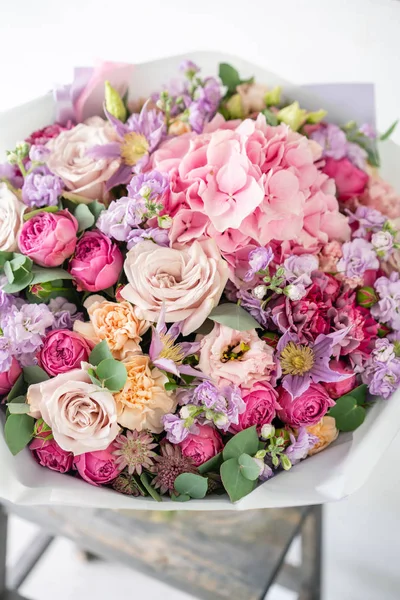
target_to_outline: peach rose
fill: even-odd
[[[128,302],[124,301],[119,303],[107,301],[101,296],[95,295],[88,298],[84,304],[89,314],[90,322],[75,321],[74,326],[74,330],[96,344],[105,339],[114,357],[119,360],[125,360],[129,355],[141,352],[140,345],[141,337],[148,329],[150,325],[147,321],[141,320],[136,316],[133,306]]]
[[[244,83],[239,85],[238,85],[236,89],[240,97],[243,111],[245,117],[254,112],[260,112],[266,107],[265,98],[268,89],[265,85],[257,83]]]
[[[18,250],[17,238],[23,222],[22,218],[26,207],[8,187],[5,183],[0,183],[0,251],[12,252]]]
[[[176,405],[175,399],[171,392],[167,392],[164,386],[168,379],[166,375],[156,368],[150,369],[150,357],[143,355],[133,355],[124,363],[127,370],[128,378],[123,390],[115,395],[118,415],[117,420],[120,425],[129,429],[140,431],[147,429],[154,433],[161,433],[163,429],[162,418],[165,414],[174,412]]]
[[[324,416],[319,422],[314,425],[307,427],[307,432],[319,438],[319,442],[315,446],[309,450],[308,455],[312,455],[317,453],[323,450],[337,438],[339,433],[336,427],[335,418],[328,416]]]
[[[102,200],[108,197],[104,185],[120,166],[120,159],[111,158],[95,159],[87,155],[88,150],[97,145],[102,145],[115,141],[113,129],[108,123],[99,117],[93,117],[69,130],[61,132],[58,136],[47,143],[47,147],[51,152],[47,162],[49,169],[61,178],[69,191],[86,198],[89,202],[93,200]]]
[[[110,392],[93,384],[85,370],[76,369],[29,387],[27,395],[27,401],[31,408],[30,415],[36,419],[41,418],[50,426],[55,440],[63,450],[72,452],[75,456],[89,452],[106,449],[119,433],[120,429],[117,423],[117,410],[115,400]]]
[[[255,329],[248,331],[238,331],[216,323],[212,331],[200,340],[200,352],[199,369],[205,374],[209,376],[219,385],[226,385],[233,384],[242,388],[251,388],[255,383],[271,380],[275,365],[273,358],[273,349],[260,339]]]
[[[162,306],[165,305],[165,319],[167,323],[183,322],[182,334],[186,336],[194,331],[202,324],[219,301],[228,278],[228,265],[221,257],[214,240],[194,241],[191,245],[178,245],[171,248],[161,247],[148,240],[136,245],[128,252],[124,267],[128,282],[121,293],[124,298],[134,304],[144,319],[154,322],[158,319]]]

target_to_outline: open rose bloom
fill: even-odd
[[[180,510],[236,510],[316,504],[342,499],[362,486],[400,428],[400,149],[391,140],[381,142],[374,126],[372,85],[338,85],[333,99],[325,85],[297,88],[265,70],[239,59],[212,53],[197,53],[138,65],[108,62],[76,70],[74,83],[0,116],[0,290],[0,499],[23,504],[65,504],[117,509],[175,510],[178,496]]]

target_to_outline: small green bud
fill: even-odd
[[[265,104],[268,106],[276,106],[280,104],[281,98],[281,93],[282,89],[281,86],[276,86],[271,90],[266,93],[264,97]]]
[[[173,220],[171,219],[173,218],[168,215],[165,215],[158,217],[158,226],[163,229],[170,229],[172,225]]]
[[[307,111],[305,109],[301,109],[297,100],[291,104],[281,109],[277,114],[278,119],[282,122],[286,124],[294,131],[296,131],[305,123],[307,115]]]
[[[15,151],[19,159],[22,160],[26,158],[28,156],[30,148],[30,144],[24,141],[17,143]]]
[[[373,288],[369,286],[365,286],[357,290],[356,296],[356,300],[358,305],[365,308],[369,308],[378,302],[379,299],[378,296]]]
[[[280,459],[282,467],[285,470],[290,470],[290,469],[292,466],[292,464],[289,458],[284,454],[282,455],[281,455]]]
[[[313,112],[309,112],[306,119],[307,123],[312,124],[316,124],[321,122],[327,114],[327,110],[321,109]]]
[[[383,338],[385,337],[393,330],[386,325],[381,323],[379,324],[378,333],[378,337]]]
[[[266,450],[260,450],[255,454],[254,458],[259,459],[264,459],[267,453]]]
[[[108,80],[105,83],[105,105],[108,112],[113,116],[123,122],[125,122],[127,117],[127,113],[126,108],[122,99],[120,95],[111,85]]]
[[[400,357],[400,341],[393,341],[394,351],[396,357]]]
[[[231,119],[241,119],[245,116],[241,98],[239,94],[235,94],[227,101],[225,106],[228,112]]]

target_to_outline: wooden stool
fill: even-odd
[[[298,591],[300,600],[321,600],[321,558],[322,506],[244,511],[179,512],[139,511],[118,511],[63,507],[22,507],[8,504],[0,509],[0,600],[23,600],[17,591],[56,535],[74,540],[81,549],[102,559],[122,563],[203,600],[262,600],[273,583],[277,582],[290,589]],[[7,513],[12,513],[39,525],[45,533],[38,537],[18,562],[17,567],[5,576]],[[284,562],[292,540],[301,534],[302,546],[302,563],[300,567],[292,567]]]

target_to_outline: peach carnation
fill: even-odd
[[[335,418],[328,416],[324,416],[319,422],[311,426],[307,426],[307,432],[317,437],[319,441],[309,450],[308,454],[311,455],[315,454],[323,450],[337,438],[339,433],[336,427]]]

